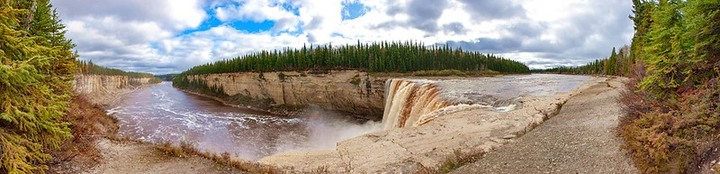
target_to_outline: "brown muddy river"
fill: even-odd
[[[202,150],[217,153],[227,153],[245,159],[254,160],[280,152],[297,151],[304,151],[318,149],[333,149],[337,142],[373,131],[381,130],[381,124],[373,122],[359,123],[355,120],[344,120],[339,118],[347,118],[336,113],[317,109],[308,109],[298,117],[292,118],[272,115],[267,113],[226,106],[214,100],[185,93],[173,87],[170,82],[164,82],[160,84],[138,90],[129,95],[121,104],[110,109],[108,113],[118,118],[120,126],[119,135],[138,140],[154,143],[170,142],[177,143],[182,141],[191,143]]]

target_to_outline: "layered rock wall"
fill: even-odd
[[[384,87],[385,79],[371,77],[368,73],[354,70],[342,70],[338,71],[317,72],[311,71],[291,71],[258,73],[254,72],[232,73],[193,75],[186,77],[191,81],[201,80],[210,87],[220,88],[227,96],[242,96],[260,100],[271,100],[274,105],[299,106],[315,105],[322,108],[366,115],[382,115],[384,104]]]
[[[77,94],[84,97],[94,104],[105,105],[110,105],[117,101],[121,98],[122,94],[127,93],[140,86],[149,84],[150,78],[131,78],[127,76],[113,75],[76,75],[73,84],[73,91]]]

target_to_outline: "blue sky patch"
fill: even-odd
[[[244,31],[250,33],[257,33],[271,30],[275,24],[275,22],[273,21],[266,20],[261,22],[257,22],[246,20],[242,20],[244,21],[237,21],[229,22],[227,25],[232,27],[240,31]]]
[[[357,18],[365,14],[369,9],[370,8],[361,3],[356,1],[352,1],[354,2],[345,2],[341,5],[343,5],[342,14],[342,20],[349,20]]]
[[[261,22],[257,22],[250,20],[239,20],[229,21],[224,23],[218,19],[215,15],[210,15],[208,19],[204,20],[197,28],[185,30],[178,34],[178,36],[192,33],[200,31],[205,31],[210,29],[216,27],[220,26],[224,24],[228,26],[232,27],[240,31],[244,31],[250,33],[257,33],[270,30],[274,27],[275,23],[274,21],[266,20]],[[209,12],[208,12],[208,14],[214,14]]]

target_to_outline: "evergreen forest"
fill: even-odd
[[[243,72],[297,71],[306,70],[334,70],[353,69],[371,72],[409,72],[425,70],[437,70],[454,69],[464,71],[475,71],[490,70],[505,73],[529,73],[529,68],[522,63],[490,54],[484,54],[476,52],[464,51],[460,49],[452,49],[448,45],[427,47],[420,42],[377,42],[370,44],[363,44],[335,46],[330,44],[319,46],[304,46],[299,49],[293,49],[287,48],[282,50],[262,51],[227,60],[220,61],[194,67],[182,73],[183,76],[201,74]]]
[[[154,78],[154,75],[149,73],[133,72],[129,72],[123,71],[119,69],[109,68],[101,66],[95,64],[91,61],[77,61],[78,73],[83,74],[107,75],[115,75],[128,76],[132,78]]]
[[[540,73],[547,73],[570,74],[578,74],[601,75],[608,75],[627,76],[631,73],[632,67],[630,67],[634,64],[634,60],[630,59],[629,54],[630,50],[629,46],[625,46],[620,49],[619,53],[614,47],[609,57],[602,59],[598,59],[585,65],[573,67],[562,66],[548,69],[532,70],[533,72]]]

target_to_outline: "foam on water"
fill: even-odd
[[[108,110],[106,110],[107,114],[108,115],[112,115],[116,113],[122,112],[123,107],[119,106],[112,108]]]

